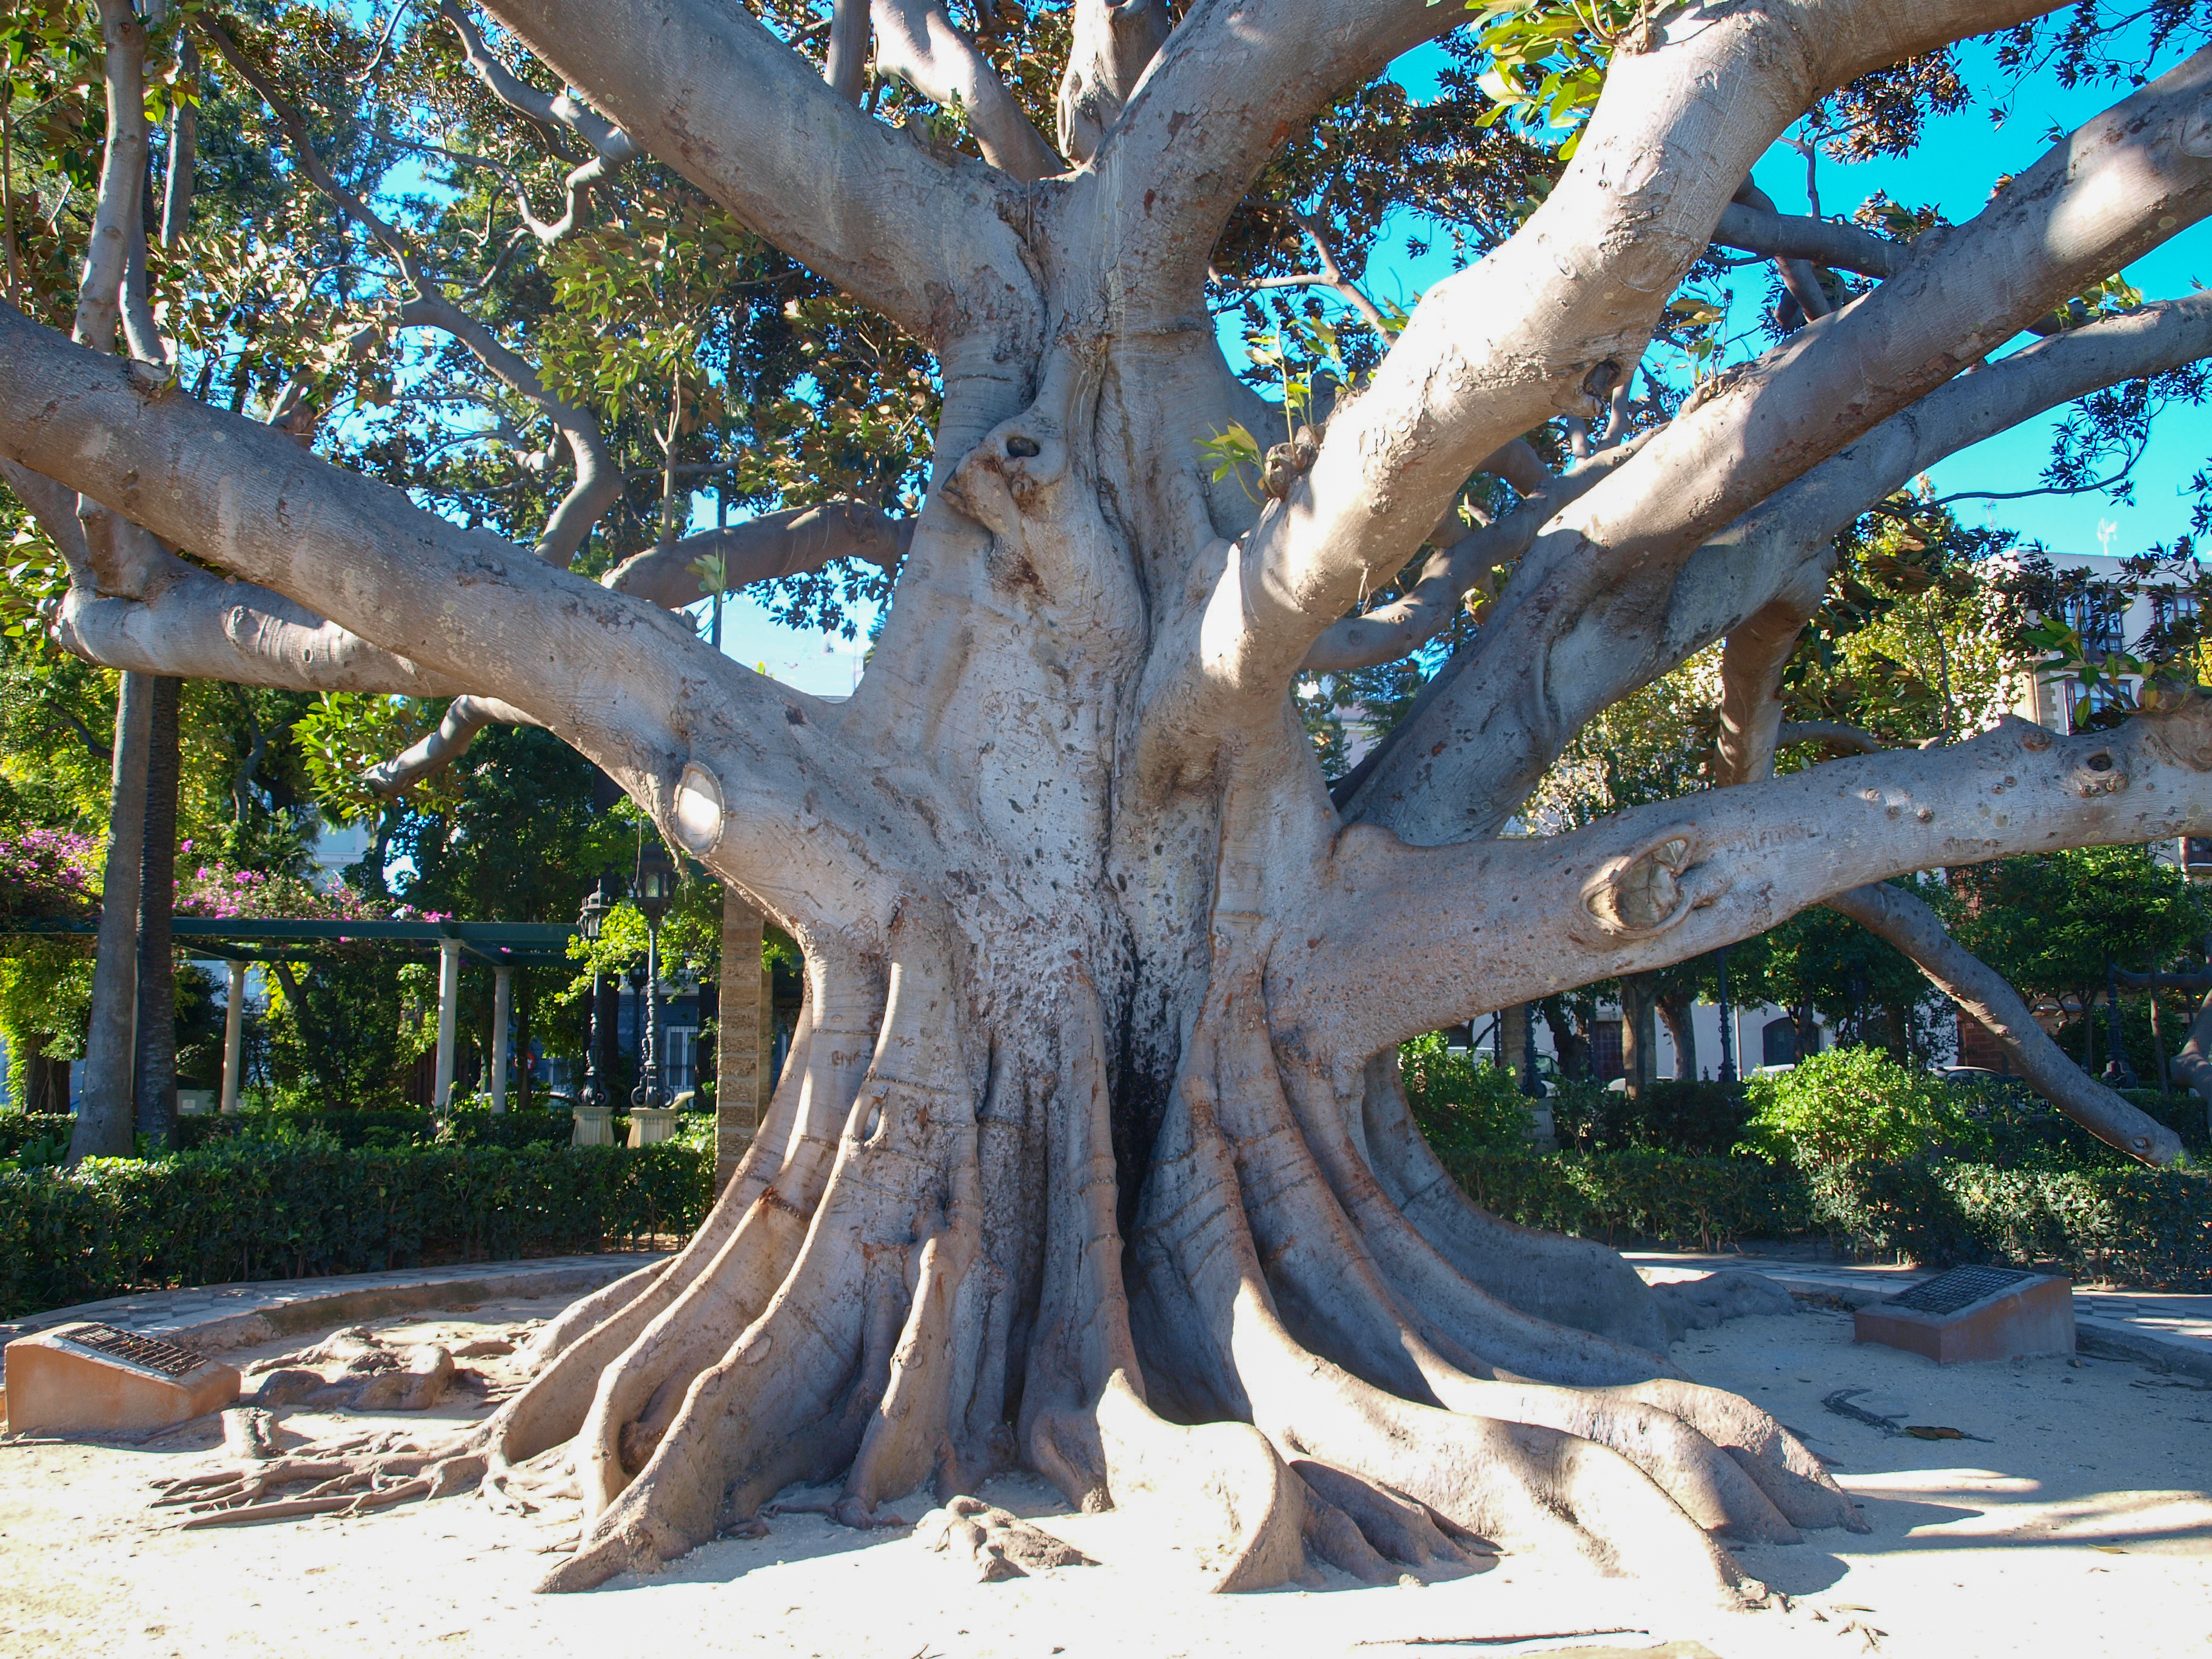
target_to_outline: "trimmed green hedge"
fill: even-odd
[[[1626,1151],[1584,1156],[1459,1152],[1444,1158],[1451,1175],[1475,1201],[1498,1216],[1522,1225],[1626,1243],[1648,1242],[1709,1250],[1746,1238],[1785,1238],[1812,1231],[1811,1194],[1795,1173],[1747,1158],[1696,1158],[1661,1152]]]
[[[0,1318],[159,1286],[374,1271],[437,1261],[505,1259],[617,1247],[692,1232],[712,1201],[712,1149],[677,1141],[646,1148],[464,1146],[353,1148],[240,1137],[157,1160],[91,1160],[76,1171],[0,1170]],[[1992,1259],[2058,1263],[2077,1276],[2168,1289],[2212,1290],[2212,1181],[2198,1172],[2138,1169],[2014,1170],[1960,1163],[1839,1164],[1808,1178],[1785,1165],[1644,1151],[1551,1156],[1460,1148],[1446,1154],[1447,1167],[1475,1200],[1510,1222],[1627,1244],[1644,1243],[1710,1250],[1747,1240],[1828,1237],[1858,1249],[1899,1254],[1934,1264]],[[26,1123],[0,1115],[0,1133]]]
[[[495,1114],[479,1110],[458,1111],[443,1119],[422,1109],[307,1111],[283,1109],[230,1115],[206,1115],[177,1119],[174,1145],[182,1152],[234,1140],[296,1139],[317,1133],[331,1136],[344,1148],[390,1148],[439,1144],[515,1147],[568,1145],[573,1133],[573,1117],[567,1112],[535,1111]],[[614,1119],[617,1139],[627,1136],[627,1119]]]
[[[76,1171],[0,1171],[0,1317],[93,1300],[143,1288],[376,1271],[438,1261],[507,1259],[617,1248],[691,1232],[712,1200],[713,1154],[674,1143],[639,1149],[441,1146],[357,1150],[239,1140],[155,1160],[89,1160]]]
[[[2058,1264],[2076,1277],[2172,1290],[2212,1290],[2212,1179],[2197,1171],[2121,1168],[2020,1170],[1974,1164],[1864,1163],[1831,1165],[1809,1178],[1788,1167],[1747,1158],[1700,1158],[1655,1152],[1547,1156],[1459,1151],[1445,1158],[1448,1169],[1471,1197],[1497,1215],[1521,1224],[1605,1240],[1616,1246],[1645,1243],[1711,1250],[1748,1240],[1826,1237],[1856,1250],[1902,1255],[1931,1265],[1995,1260]]]
[[[2059,1171],[2018,1171],[1972,1165],[1951,1167],[1940,1176],[1946,1194],[1980,1244],[2008,1260],[2060,1261],[2078,1277],[2163,1289],[2212,1291],[2212,1180],[2199,1173],[2136,1169]]]
[[[7,1112],[0,1114],[0,1158],[13,1158],[27,1146],[58,1140],[65,1150],[74,1129],[75,1117],[68,1114],[35,1114]]]

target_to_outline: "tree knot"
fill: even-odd
[[[1290,442],[1272,447],[1267,453],[1262,464],[1261,482],[1267,495],[1278,500],[1287,498],[1297,477],[1310,471],[1317,457],[1318,443],[1311,428],[1301,425]]]
[[[1695,862],[1702,848],[1695,828],[1681,823],[1658,833],[1634,851],[1604,861],[1582,886],[1580,908],[1602,936],[1612,940],[1643,939],[1656,935],[1682,921],[1691,911],[1717,899],[1726,883],[1692,878],[1708,868]]]

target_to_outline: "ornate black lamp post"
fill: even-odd
[[[579,1093],[578,1107],[587,1111],[605,1110],[611,1104],[609,1091],[599,1075],[597,1063],[601,1053],[600,1006],[603,994],[603,974],[595,964],[588,1026],[586,1073]],[[605,918],[620,901],[621,877],[611,867],[603,872],[591,893],[586,898],[580,915],[578,928],[587,943],[595,943],[601,937]]]
[[[1734,1021],[1729,981],[1727,949],[1723,946],[1717,951],[1720,1059],[1719,1081],[1731,1083],[1737,1080]]]
[[[635,1108],[656,1109],[664,1103],[660,1097],[658,1053],[658,928],[674,896],[678,872],[657,835],[641,841],[633,888],[634,896],[648,927],[648,947],[644,983],[643,1022],[640,1028],[641,1080],[631,1096]]]
[[[2107,982],[2108,1060],[2102,1080],[2115,1090],[2136,1087],[2138,1080],[2126,1058],[2123,1036],[2115,961],[2108,957],[2106,963]]]

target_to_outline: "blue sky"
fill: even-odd
[[[1979,212],[1998,177],[2022,171],[2049,148],[2051,129],[2071,130],[2125,94],[2110,87],[2063,87],[2047,72],[2008,92],[2007,118],[1993,125],[1986,100],[1998,83],[1992,48],[1971,43],[1961,50],[1966,79],[1979,96],[1975,106],[1931,123],[1925,143],[1910,158],[1844,166],[1822,156],[1817,171],[1821,209],[1831,216],[1846,213],[1879,190],[1910,207],[1934,204],[1954,223]],[[2097,494],[1993,502],[1960,501],[1954,507],[1965,523],[2011,526],[2059,551],[2132,553],[2189,530],[2188,481],[2212,453],[2212,413],[2184,408],[2167,412],[2135,472],[2136,505],[2127,507]],[[777,626],[755,600],[734,594],[723,615],[725,652],[803,690],[819,694],[845,694],[854,681],[857,646]],[[2033,488],[2049,456],[2051,421],[2028,423],[1954,456],[1932,474],[1940,493]],[[1406,234],[1422,228],[1410,218],[1379,241],[1365,276],[1372,292],[1407,303],[1453,268],[1449,236],[1436,237],[1431,253],[1416,260],[1405,251]],[[2150,299],[2179,296],[2212,276],[2212,227],[2197,226],[2129,268],[2124,275]],[[1779,144],[1753,173],[1784,212],[1808,211],[1804,161]],[[1436,47],[1401,58],[1393,72],[1418,95],[1433,94]],[[1765,288],[1758,269],[1739,272],[1741,303],[1755,304]],[[2162,71],[2181,55],[2171,49],[2156,67]]]

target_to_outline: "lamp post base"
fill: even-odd
[[[672,1139],[679,1115],[676,1107],[634,1107],[630,1110],[628,1145],[635,1148],[659,1143]]]

